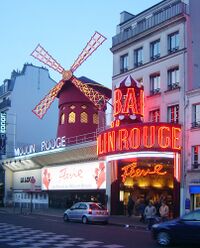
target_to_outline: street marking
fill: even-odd
[[[71,237],[68,235],[60,235],[53,232],[47,232],[40,230],[30,228],[26,228],[22,226],[18,226],[10,224],[4,223],[0,223],[0,244],[4,243],[13,247],[18,248],[41,248],[45,247],[58,248],[76,247],[87,248],[96,248],[94,247],[103,248],[120,248],[125,246],[114,244],[109,244],[107,245],[103,242],[95,240],[90,241],[80,237]]]

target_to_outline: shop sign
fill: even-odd
[[[34,153],[36,152],[36,146],[34,143],[33,145],[25,146],[19,148],[15,148],[15,156],[22,156]]]
[[[166,124],[158,123],[153,124],[151,123],[140,123],[138,124],[126,125],[116,128],[112,128],[105,131],[100,134],[97,139],[97,152],[98,156],[100,156],[122,152],[139,151],[145,150],[147,151],[151,150],[168,151],[180,152],[181,148],[181,126],[177,124],[164,123]]]
[[[138,164],[134,162],[130,164],[122,167],[122,173],[121,178],[122,176],[122,180],[123,184],[125,182],[127,177],[135,178],[140,177],[144,177],[150,175],[156,175],[163,176],[167,174],[167,172],[168,171],[164,170],[164,166],[161,164],[155,164],[157,165],[150,167],[152,168],[141,168],[137,165]]]
[[[114,92],[114,96],[115,100],[114,105],[114,116],[116,116],[120,114],[130,114],[139,115],[143,117],[144,115],[144,108],[143,110],[144,102],[144,91],[142,88],[139,92],[139,94],[136,94],[136,92],[134,88],[127,88],[125,95],[121,89],[116,89]]]
[[[6,153],[6,124],[7,114],[5,112],[1,112],[0,115],[0,155],[5,155]]]
[[[41,152],[46,151],[52,150],[64,147],[66,146],[66,140],[64,135],[63,137],[59,137],[54,139],[52,139],[48,141],[42,141],[40,146],[40,150]],[[31,144],[31,145],[24,146],[19,148],[15,148],[15,156],[22,156],[32,154],[37,152],[36,150],[36,146],[35,144]]]
[[[114,120],[119,122],[126,123],[131,121],[132,120],[139,122],[141,122],[144,115],[144,87],[142,83],[135,80],[130,76],[128,76],[117,85],[114,91],[113,112],[113,116]]]
[[[6,122],[7,114],[5,112],[1,112],[0,115],[0,132],[1,134],[5,134],[6,132]]]
[[[14,172],[13,175],[13,189],[16,190],[31,190],[33,186],[33,184],[36,189],[41,189],[41,169],[39,169],[35,170],[22,171]]]
[[[70,189],[68,190],[75,189],[106,189],[106,169],[105,162],[101,161],[96,162],[85,163],[79,164],[74,164],[61,166],[49,167],[44,167],[42,170],[42,190],[61,190]]]
[[[181,127],[179,124],[167,123],[143,123],[144,111],[144,87],[142,83],[136,81],[130,76],[128,76],[118,84],[117,83],[114,91],[113,108],[113,121],[111,124],[111,128],[104,131],[99,134],[97,140],[97,155],[100,157],[120,153],[140,151],[160,151],[181,152]]]
[[[41,144],[41,151],[47,151],[52,150],[58,148],[65,147],[66,145],[66,143],[65,136],[61,137],[59,137],[55,139],[51,139],[50,141],[42,141]]]
[[[35,183],[36,181],[35,177],[33,176],[30,176],[26,177],[21,177],[20,179],[20,183]]]

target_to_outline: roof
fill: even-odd
[[[112,94],[112,90],[105,86],[95,81],[84,76],[80,76],[82,77],[77,78],[81,81],[86,84],[87,84],[93,88],[101,93],[106,95],[107,97],[111,98]]]

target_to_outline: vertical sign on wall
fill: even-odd
[[[5,155],[6,153],[6,128],[7,114],[5,112],[1,112],[0,115],[0,155]]]

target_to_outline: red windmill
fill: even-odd
[[[98,124],[98,110],[105,111],[106,102],[111,98],[111,90],[91,80],[84,77],[78,79],[73,74],[76,69],[106,40],[104,36],[97,32],[96,31],[87,44],[73,64],[69,70],[65,70],[39,43],[31,55],[35,58],[47,65],[61,74],[62,74],[62,78],[39,103],[32,111],[34,112],[41,120],[57,96],[59,99],[59,119],[57,136],[59,137],[63,136],[70,137],[96,131]]]

